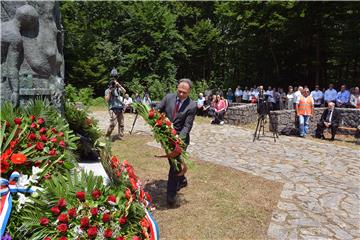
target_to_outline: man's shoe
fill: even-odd
[[[176,204],[176,196],[172,197],[173,196],[167,196],[167,203],[170,207],[174,207]]]
[[[177,191],[179,191],[183,188],[187,186],[187,180],[184,181],[178,184],[177,189]]]

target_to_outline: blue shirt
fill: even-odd
[[[348,103],[350,99],[350,92],[347,90],[343,91],[342,93],[342,91],[338,92],[336,99],[337,102],[340,103]]]
[[[337,91],[334,89],[327,89],[325,92],[324,97],[324,101],[326,102],[331,101],[335,101],[337,97]]]
[[[321,103],[322,97],[323,99],[323,95],[322,91],[318,90],[313,90],[315,91],[312,91],[310,95],[312,96],[314,100],[314,104],[316,105],[320,105]]]
[[[198,106],[203,106],[205,101],[205,97],[201,97],[203,98],[198,98],[197,103]]]

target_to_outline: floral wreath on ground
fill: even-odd
[[[21,113],[4,114],[0,121],[1,175],[1,235],[2,239],[80,239],[158,239],[159,232],[156,223],[146,208],[151,199],[149,195],[142,190],[141,183],[136,176],[132,167],[126,160],[122,165],[116,157],[110,157],[110,150],[105,155],[115,174],[109,184],[104,185],[102,177],[96,176],[91,172],[78,171],[71,152],[76,148],[75,142],[77,138],[69,128],[67,124],[52,124],[62,122],[58,119],[58,112],[54,115],[50,118]],[[12,204],[17,210],[11,212]],[[5,105],[9,112],[13,108]],[[38,110],[44,106],[40,104]],[[49,119],[50,125],[45,122]]]

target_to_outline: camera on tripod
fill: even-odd
[[[270,108],[268,100],[268,95],[266,95],[262,92],[260,92],[259,97],[257,103],[257,112],[259,115],[260,116],[265,117],[265,116],[270,114]]]

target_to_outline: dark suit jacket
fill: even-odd
[[[171,122],[172,122],[175,129],[179,135],[184,140],[187,145],[190,141],[190,137],[189,135],[192,128],[194,119],[197,111],[197,104],[189,98],[185,99],[176,115],[176,116],[173,120],[173,114],[176,104],[176,99],[177,95],[174,93],[167,94],[157,106],[157,108],[160,112],[164,112]]]
[[[331,124],[335,126],[339,126],[341,118],[341,115],[337,109],[335,108],[332,116],[331,123]],[[325,109],[321,117],[320,122],[325,122],[327,116],[329,111],[329,109]]]

